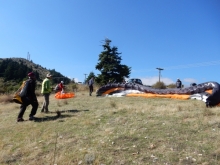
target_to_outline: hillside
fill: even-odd
[[[58,72],[54,69],[50,70],[45,68],[38,64],[33,63],[33,62],[23,58],[0,58],[0,93],[3,93],[13,91],[18,88],[23,80],[27,78],[27,73],[31,71],[35,72],[36,74],[37,79],[37,83],[40,84],[48,73],[52,74],[53,76],[52,84],[59,83],[62,79],[67,85],[71,80],[67,77],[63,76],[62,74]]]
[[[41,66],[41,65],[33,63],[33,62],[23,58],[0,58],[0,63],[4,60],[9,59],[14,60],[12,61],[16,62],[20,64],[23,63],[25,65],[30,68],[32,68],[33,71],[37,71],[39,74],[40,79],[44,79],[46,74],[50,72],[50,70],[46,69],[47,68]]]

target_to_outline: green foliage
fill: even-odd
[[[173,82],[172,84],[170,84],[166,87],[169,88],[176,88],[176,86]]]
[[[13,93],[20,87],[21,83],[19,81],[19,83],[15,81],[10,81],[4,82],[3,78],[0,78],[0,94]]]
[[[159,82],[159,81],[155,83],[152,87],[156,89],[166,89],[166,84],[165,86],[164,82]]]
[[[122,82],[125,77],[128,78],[130,74],[131,68],[125,65],[122,65],[121,62],[122,59],[120,55],[122,53],[118,53],[118,48],[116,47],[110,47],[109,42],[110,44],[111,40],[106,39],[104,45],[102,45],[104,49],[99,56],[99,61],[97,65],[96,64],[96,69],[100,71],[102,73],[97,76],[96,81],[99,84],[106,84],[109,80],[113,80],[116,82]]]
[[[73,91],[76,91],[78,89],[78,85],[75,83],[74,82],[71,86]]]
[[[54,78],[52,80],[52,84],[56,84],[63,80],[65,84],[71,83],[70,82],[71,80],[67,77],[64,76],[60,73],[56,71],[54,70],[56,69],[48,70],[44,69],[39,65],[25,59],[21,58],[6,58],[4,59],[0,58],[0,80],[1,78],[0,87],[0,93],[12,92],[17,89],[16,85],[19,84],[28,78],[27,75],[30,72],[34,72],[36,76],[37,82],[42,82],[46,75],[48,73],[52,74]]]
[[[62,82],[60,81],[64,81],[65,84],[69,84],[71,80],[67,77],[64,76],[60,73],[56,71],[54,70],[56,69],[51,69],[53,70],[49,70],[50,74],[54,77],[53,78],[52,80],[54,85],[54,82],[56,84]]]
[[[32,68],[25,65],[24,65],[22,61],[20,63],[16,62],[11,59],[5,59],[7,60],[3,60],[0,64],[0,68],[1,72],[0,77],[3,77],[5,82],[6,81],[14,80],[18,82],[22,81],[25,77],[26,78],[28,73],[32,71]],[[35,72],[36,78],[39,79],[39,74],[36,70]]]
[[[76,83],[74,78],[72,78],[71,83]]]

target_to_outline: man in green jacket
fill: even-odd
[[[45,112],[47,113],[49,112],[48,108],[49,102],[49,98],[50,94],[52,91],[51,80],[52,76],[51,74],[47,74],[45,79],[43,80],[42,84],[42,88],[41,93],[43,94],[44,98],[43,106],[42,107],[41,112]]]

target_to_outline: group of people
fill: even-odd
[[[39,104],[35,93],[36,85],[36,77],[34,73],[33,72],[29,72],[31,73],[28,73],[28,80],[26,80],[25,86],[20,94],[20,95],[22,102],[19,113],[17,118],[17,122],[21,122],[24,121],[23,116],[27,106],[31,105],[32,107],[31,111],[29,115],[29,120],[33,120],[35,119],[34,116],[36,114]],[[51,74],[47,74],[45,79],[43,80],[42,84],[41,93],[43,94],[44,100],[41,111],[42,112],[48,113],[49,112],[48,108],[49,104],[49,97],[53,89],[52,85],[51,84],[52,75]],[[65,90],[64,89],[63,81],[62,80],[60,84],[58,84],[59,88],[56,92],[61,91]]]
[[[19,113],[17,118],[17,122],[21,122],[24,121],[23,116],[26,110],[27,106],[31,105],[32,107],[31,111],[29,115],[29,120],[33,120],[35,119],[34,115],[36,114],[39,104],[35,93],[36,85],[36,77],[34,73],[33,72],[29,72],[31,73],[28,73],[28,80],[26,80],[25,86],[20,94],[20,95],[22,102]],[[49,97],[53,89],[51,82],[52,76],[51,74],[47,74],[45,79],[43,80],[42,84],[41,93],[43,94],[44,100],[41,111],[42,112],[48,113],[49,112],[48,108],[49,104]],[[89,91],[89,95],[91,96],[93,91],[94,77],[93,77],[88,81]],[[64,92],[64,83],[62,80],[57,86],[55,90],[55,92]]]
[[[18,115],[17,121],[19,122],[24,121],[23,116],[26,109],[28,105],[32,105],[32,107],[31,112],[29,116],[29,120],[34,120],[34,115],[36,114],[38,107],[38,101],[35,93],[36,83],[36,77],[34,73],[32,72],[28,73],[28,75],[29,78],[26,82],[26,86],[22,92],[20,94],[22,102],[21,106],[20,107],[20,111]],[[44,98],[44,100],[41,111],[42,112],[48,113],[49,112],[48,108],[49,104],[49,96],[53,89],[51,83],[52,74],[47,74],[45,79],[43,80],[42,85],[41,93],[43,94]],[[88,82],[89,90],[89,96],[92,96],[94,80],[94,77],[91,77]],[[64,82],[62,81],[57,85],[56,92],[64,92]],[[178,77],[176,84],[176,88],[182,88],[182,83],[180,79]]]

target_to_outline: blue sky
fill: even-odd
[[[33,62],[49,69],[54,69],[64,75],[73,78],[77,81],[84,81],[85,75],[94,72],[97,76],[100,72],[94,68],[98,61],[99,54],[103,51],[102,43],[106,37],[112,40],[111,46],[116,46],[121,54],[122,59],[121,63],[131,67],[131,71],[130,78],[140,78],[147,85],[151,85],[159,80],[159,71],[155,68],[159,67],[164,69],[161,73],[160,80],[166,84],[175,83],[176,79],[180,78],[185,86],[193,82],[200,83],[211,81],[220,82],[219,69],[220,71],[220,0],[214,0],[2,0],[1,0],[0,1],[0,58],[20,57],[27,58],[28,51]]]

